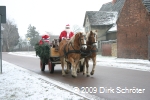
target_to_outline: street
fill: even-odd
[[[47,65],[45,71],[46,72],[41,72],[40,67],[40,60],[37,58],[25,57],[21,56],[11,55],[6,53],[2,53],[2,59],[6,61],[14,64],[34,72],[47,77],[61,82],[66,83],[75,87],[79,89],[83,92],[81,93],[87,93],[95,95],[101,98],[104,98],[110,100],[150,100],[150,94],[149,96],[150,90],[150,81],[149,76],[150,78],[150,73],[145,71],[138,71],[126,69],[122,69],[109,67],[106,67],[99,65],[96,66],[95,74],[93,76],[87,77],[85,76],[81,73],[78,74],[77,78],[72,78],[72,75],[71,77],[70,73],[64,77],[63,77],[61,72],[61,68],[60,64],[57,64],[55,67],[55,72],[52,74],[50,74]],[[91,64],[90,66],[90,71],[91,69]]]

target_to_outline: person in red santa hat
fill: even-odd
[[[44,42],[49,44],[50,41],[49,40],[50,36],[48,34],[44,34],[43,36],[42,34],[42,38],[39,42],[39,46],[40,45],[44,44]]]
[[[67,24],[64,31],[62,31],[59,37],[59,42],[61,42],[61,40],[65,39],[69,39],[75,34],[70,30],[70,26],[71,25]]]

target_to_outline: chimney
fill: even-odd
[[[112,0],[112,4],[115,4],[117,0]]]

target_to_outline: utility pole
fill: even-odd
[[[1,28],[1,23],[6,23],[6,6],[0,6],[0,74],[2,74],[2,41]]]
[[[0,16],[0,73],[2,73],[2,42],[1,44],[2,40],[1,29],[1,14]]]

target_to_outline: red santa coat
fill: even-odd
[[[59,37],[60,42],[63,38],[63,37],[67,38],[67,33],[64,29],[64,31],[62,31]],[[72,33],[71,31],[69,34],[69,39],[74,35],[73,31]]]
[[[44,43],[44,42],[49,44],[49,40],[50,36],[46,34],[47,35],[43,35],[41,40],[39,41],[39,45],[45,44]]]

